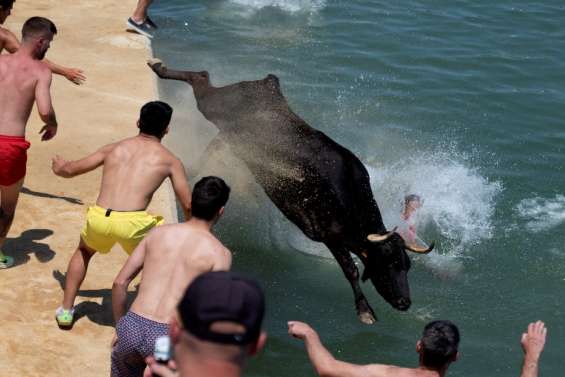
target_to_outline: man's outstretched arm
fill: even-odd
[[[74,161],[69,161],[65,160],[58,155],[52,158],[52,169],[55,175],[65,178],[69,178],[89,172],[95,169],[103,164],[106,156],[111,152],[115,145],[114,143],[102,147],[92,154],[82,159]]]
[[[530,323],[526,333],[523,333],[521,342],[524,353],[524,358],[521,377],[538,377],[538,369],[539,359],[544,348],[547,331],[543,322],[541,320],[534,323]]]
[[[83,83],[86,79],[85,75],[81,69],[65,67],[57,64],[47,59],[43,59],[43,62],[48,66],[52,73],[60,75],[66,78],[75,84],[79,85]],[[10,53],[15,53],[20,47],[20,43],[16,36],[12,32],[8,30],[4,29],[2,34],[0,36],[4,41],[4,48]]]
[[[295,321],[288,321],[289,334],[294,337],[304,340],[307,351],[311,362],[314,367],[317,374],[323,377],[375,377],[384,376],[389,366],[376,364],[368,365],[357,365],[337,360],[330,353],[321,342],[317,333],[306,323]]]

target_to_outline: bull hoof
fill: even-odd
[[[156,68],[157,70],[160,66],[164,66],[162,61],[160,59],[156,58],[149,58],[147,62],[148,66],[155,70]]]
[[[374,324],[377,320],[374,315],[369,312],[363,312],[358,314],[358,317],[361,322],[365,324],[370,325]]]

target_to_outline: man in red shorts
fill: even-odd
[[[13,219],[20,190],[23,184],[26,172],[27,150],[30,145],[25,139],[26,125],[35,101],[41,119],[45,124],[40,131],[43,140],[48,140],[54,137],[57,131],[57,123],[51,100],[50,91],[52,72],[46,65],[41,62],[47,51],[54,36],[57,32],[55,25],[48,19],[40,17],[32,17],[26,21],[22,29],[22,44],[18,51],[13,54],[0,56],[0,268],[7,268],[13,265],[13,258],[5,255],[1,251]]]

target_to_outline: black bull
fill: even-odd
[[[370,179],[365,167],[353,153],[335,142],[323,133],[311,127],[290,109],[280,89],[278,78],[270,74],[264,80],[242,82],[219,88],[211,86],[208,73],[170,70],[155,58],[148,64],[160,78],[185,81],[192,86],[199,111],[220,130],[218,137],[227,144],[235,155],[244,161],[268,196],[287,218],[295,224],[311,239],[325,244],[338,262],[353,289],[358,317],[364,323],[374,323],[376,318],[359,285],[359,273],[350,253],[356,254],[365,266],[362,280],[370,279],[381,296],[397,310],[407,310],[411,304],[407,273],[410,268],[410,261],[404,249],[420,252],[430,252],[431,248],[423,250],[405,244],[404,240],[395,232],[387,232],[371,190]]]

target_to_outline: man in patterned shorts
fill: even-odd
[[[151,231],[133,252],[114,281],[112,292],[112,302],[114,317],[116,321],[116,333],[111,360],[112,377],[142,376],[146,365],[145,358],[153,353],[155,339],[168,333],[168,324],[174,316],[176,307],[187,287],[198,275],[210,271],[230,270],[232,257],[231,253],[212,233],[212,228],[224,213],[224,207],[228,200],[230,189],[223,180],[217,177],[204,177],[194,187],[192,197],[192,217],[187,222],[162,226]],[[128,285],[143,268],[143,274],[137,296],[129,311],[124,315],[126,306]]]

